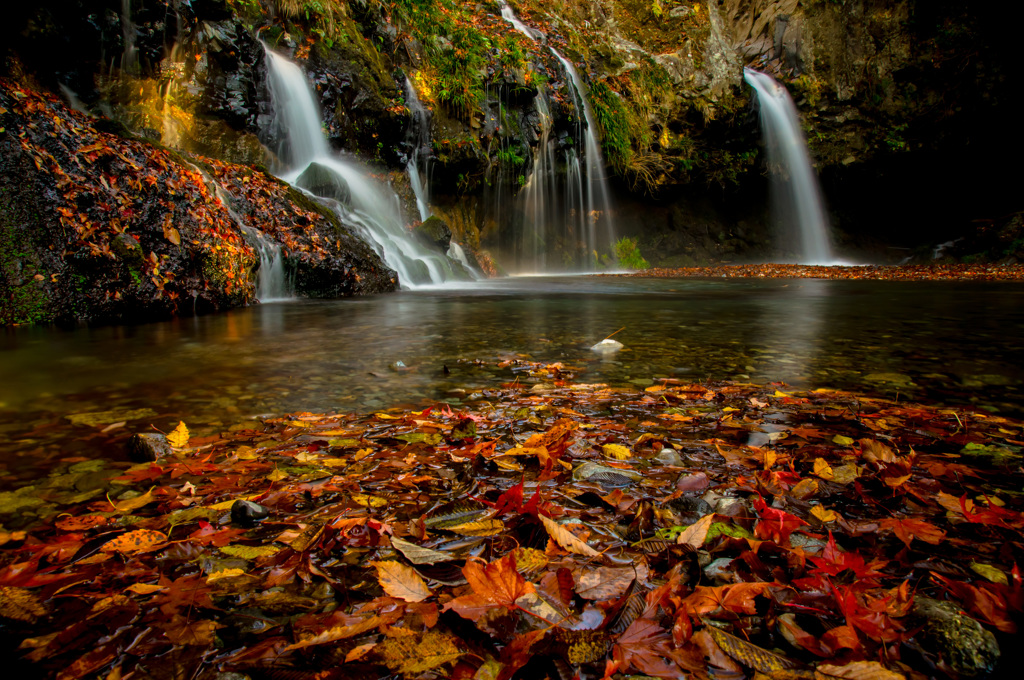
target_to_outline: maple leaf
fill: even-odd
[[[879,522],[880,529],[891,531],[904,543],[909,547],[914,538],[933,545],[939,545],[946,534],[939,528],[923,520],[911,518],[886,518]]]
[[[615,642],[613,649],[613,658],[620,664],[620,668],[631,666],[643,673],[657,677],[679,677],[680,670],[677,664],[671,660],[671,635],[655,620],[648,618],[638,618],[629,626]]]
[[[749,582],[716,587],[704,586],[697,586],[691,594],[680,602],[681,611],[698,616],[719,611],[752,615],[756,613],[755,597],[761,594],[773,584],[768,582]]]
[[[873,579],[883,574],[878,570],[888,563],[883,560],[874,560],[868,563],[860,553],[841,551],[838,547],[831,531],[829,531],[829,540],[819,556],[813,556],[809,558],[817,567],[812,573],[835,576],[848,569],[859,579]]]
[[[487,564],[474,559],[467,562],[462,571],[473,593],[453,599],[444,606],[445,611],[453,609],[463,617],[477,622],[490,608],[503,607],[509,610],[519,609],[515,601],[524,595],[535,593],[535,587],[521,576],[517,570],[514,553]]]
[[[1017,581],[1014,587],[993,583],[980,583],[973,585],[952,580],[932,571],[931,576],[962,602],[966,610],[982,621],[1006,633],[1016,633],[1017,626],[1010,614],[1010,610],[1024,611],[1024,590]]]
[[[760,515],[760,519],[755,527],[755,537],[764,540],[772,540],[781,545],[787,544],[790,535],[793,531],[801,526],[806,526],[807,522],[796,516],[774,508],[768,507],[763,498],[759,494],[753,505]]]

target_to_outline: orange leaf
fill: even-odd
[[[150,530],[134,530],[121,535],[103,544],[99,550],[103,552],[119,552],[125,554],[146,551],[167,541],[167,536],[161,532]]]

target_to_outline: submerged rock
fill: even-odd
[[[165,436],[158,433],[136,433],[128,440],[126,447],[129,459],[135,462],[151,462],[171,454],[171,447]]]
[[[314,195],[335,200],[348,206],[351,197],[350,189],[346,180],[320,163],[312,162],[295,181],[296,185],[313,193]]]
[[[269,516],[269,512],[267,508],[251,501],[241,500],[237,500],[231,507],[231,518],[234,523],[244,526],[251,526]]]
[[[975,620],[964,613],[956,604],[917,596],[914,603],[914,615],[923,619],[923,645],[926,651],[936,654],[942,662],[959,675],[966,678],[983,678],[994,671],[1000,658],[1000,650],[994,635]]]

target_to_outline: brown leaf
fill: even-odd
[[[397,561],[390,560],[369,562],[377,569],[379,583],[387,594],[407,602],[420,602],[431,596],[432,593],[420,576],[410,567]]]
[[[391,545],[407,559],[414,564],[425,564],[429,565],[456,560],[457,558],[449,553],[426,548],[397,537],[391,537]]]
[[[325,644],[359,635],[375,628],[383,622],[381,616],[371,616],[352,624],[334,627],[326,630],[317,635],[302,640],[286,647],[284,651],[289,651],[317,645]]]
[[[548,533],[555,542],[564,549],[570,552],[590,557],[598,556],[600,553],[581,540],[562,526],[545,516],[541,515],[540,518],[544,526]]]
[[[877,661],[858,661],[842,666],[823,664],[816,667],[815,672],[815,678],[841,678],[845,680],[904,680],[905,676],[900,673],[888,670]]]
[[[762,673],[771,674],[795,668],[799,665],[797,662],[773,653],[711,625],[706,625],[705,629],[719,647],[731,657],[742,664]]]
[[[2,586],[0,590],[0,616],[10,619],[32,623],[47,613],[45,608],[32,591],[25,588]]]
[[[176,616],[165,630],[165,634],[172,643],[180,645],[194,645],[203,646],[212,645],[215,637],[214,632],[220,625],[211,620],[190,621],[182,616]]]
[[[609,600],[619,597],[623,594],[638,575],[637,570],[632,567],[601,567],[595,569],[585,570],[578,576],[576,584],[576,592],[580,597],[590,600]]]
[[[688,527],[677,537],[677,544],[684,545],[688,545],[696,549],[701,547],[714,520],[716,514],[712,513],[703,517],[694,524]]]

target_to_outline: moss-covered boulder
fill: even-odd
[[[296,185],[320,197],[329,198],[344,204],[349,204],[351,196],[349,187],[345,179],[321,164],[313,162],[299,176],[295,181]]]
[[[413,230],[417,239],[428,247],[438,250],[443,253],[447,253],[451,243],[452,237],[451,229],[445,221],[439,217],[435,216],[430,216]]]

